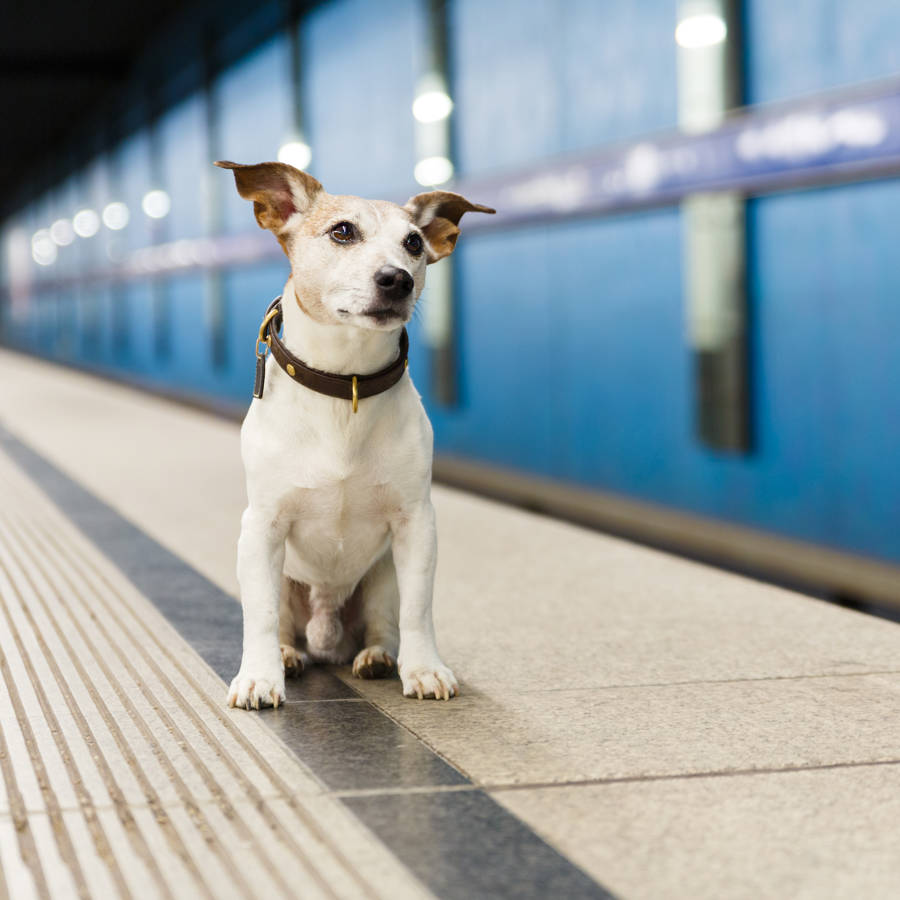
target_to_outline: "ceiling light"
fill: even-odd
[[[128,208],[125,203],[119,201],[115,201],[106,205],[102,212],[102,219],[105,226],[109,229],[115,231],[123,229],[128,223],[130,216]]]
[[[73,241],[75,236],[71,222],[67,219],[62,218],[55,221],[50,227],[49,234],[55,244],[61,247],[70,245]]]
[[[712,14],[702,14],[687,17],[678,23],[675,32],[675,40],[682,47],[688,49],[695,49],[713,46],[723,42],[727,35],[727,27],[725,21],[719,16]]]
[[[98,232],[100,225],[100,219],[98,215],[94,210],[85,208],[77,212],[73,218],[73,227],[75,234],[83,238],[89,238],[93,236]]]
[[[417,96],[412,106],[413,115],[419,122],[428,123],[439,121],[448,117],[453,108],[453,102],[447,93],[441,90],[434,90],[425,92]]]
[[[32,257],[37,264],[44,266],[48,266],[53,264],[57,258],[57,246],[51,236],[49,229],[39,229],[32,237],[31,241],[32,253]]]
[[[171,208],[171,201],[169,196],[166,191],[159,189],[155,189],[146,193],[142,200],[142,208],[145,214],[151,218],[158,219],[164,218],[169,212]]]
[[[311,148],[304,141],[290,141],[285,143],[279,148],[277,156],[278,161],[285,163],[299,169],[304,169],[310,164],[312,156]]]
[[[426,186],[438,185],[447,181],[453,176],[454,170],[452,162],[444,156],[434,156],[423,159],[416,164],[414,171],[415,180],[421,185]]]

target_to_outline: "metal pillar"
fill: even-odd
[[[155,357],[160,360],[169,359],[172,353],[171,316],[171,293],[166,277],[155,277],[150,280],[150,285],[153,325],[153,345]],[[157,88],[148,83],[146,87],[148,107],[148,122],[147,127],[150,155],[150,181],[153,188],[162,188],[164,180],[163,155],[159,124],[161,111]],[[164,218],[151,220],[151,244],[165,243],[168,229]]]
[[[131,349],[129,295],[124,281],[120,278],[115,278],[110,284],[111,322],[113,353],[121,359],[128,358]],[[108,174],[109,195],[107,201],[120,201],[122,193],[122,171],[120,153],[120,138],[117,130],[112,123],[114,114],[110,113],[105,136],[106,148],[106,167]],[[106,235],[107,255],[111,261],[116,262],[120,258],[122,238],[118,231],[110,233],[104,229]],[[131,214],[136,215],[137,210]]]
[[[452,256],[429,266],[425,301],[422,306],[424,339],[429,349],[433,396],[441,405],[452,406],[458,402],[458,383],[455,317],[454,261]],[[448,42],[448,13],[446,0],[425,0],[426,26],[425,54],[423,71],[417,85],[417,98],[429,93],[442,93],[450,97],[450,80]],[[418,120],[416,124],[416,151],[418,160],[441,158],[452,161],[452,111],[448,110],[444,116],[426,121]]]
[[[749,451],[751,444],[750,388],[747,315],[745,199],[742,195],[730,192],[694,194],[682,202],[684,237],[684,283],[687,306],[687,329],[694,367],[696,430],[701,440],[711,447],[731,451]],[[683,131],[697,133],[718,128],[728,110],[741,105],[743,93],[741,73],[742,53],[740,0],[681,0],[678,9],[678,100],[679,124]]]
[[[204,176],[204,184],[206,215],[206,231],[209,236],[217,236],[221,234],[224,224],[224,214],[222,190],[223,182],[211,165],[221,154],[221,132],[220,111],[216,89],[216,79],[219,70],[216,48],[216,35],[210,29],[205,36],[203,58],[203,95],[207,149],[207,164]],[[226,320],[227,315],[223,273],[219,267],[207,270],[205,277],[206,319],[211,364],[214,369],[225,369],[228,364],[228,350]]]

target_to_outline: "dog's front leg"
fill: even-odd
[[[444,665],[437,651],[432,616],[433,586],[437,552],[434,510],[430,500],[425,500],[392,523],[393,551],[400,595],[399,628],[400,632],[399,669],[404,696],[431,697],[446,700],[458,693],[458,686],[452,671]]]
[[[248,507],[243,516],[238,547],[238,573],[243,611],[243,651],[240,669],[230,686],[227,699],[228,705],[255,709],[270,705],[277,706],[285,700],[284,670],[278,636],[280,590],[285,554],[286,525]]]

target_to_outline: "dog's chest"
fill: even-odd
[[[388,392],[366,399],[357,417],[344,402],[297,390],[294,384],[278,387],[264,403],[251,406],[241,437],[251,505],[269,508],[274,517],[287,526],[285,572],[294,579],[320,585],[353,585],[389,546],[392,524],[427,494],[430,471],[430,428],[415,391],[406,379]]]
[[[290,522],[286,545],[287,549],[286,570],[295,579],[322,584],[350,584],[356,582],[387,547],[390,537],[390,520],[400,510],[396,494],[390,485],[369,480],[361,472],[312,487],[298,486],[284,496],[282,504],[283,512]]]

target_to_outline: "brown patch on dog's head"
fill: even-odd
[[[427,262],[431,263],[449,255],[455,247],[460,231],[458,224],[463,214],[467,212],[478,212],[494,214],[495,210],[485,206],[471,202],[461,195],[446,191],[432,191],[416,195],[409,200],[403,208],[409,212],[411,219],[422,231],[425,237],[427,246]]]
[[[214,165],[233,171],[238,192],[244,198],[253,201],[255,216],[260,227],[272,230],[287,253],[285,227],[293,215],[307,213],[317,196],[323,192],[322,185],[313,177],[289,165],[278,162],[267,162],[251,165],[243,165],[228,161],[216,161]]]

